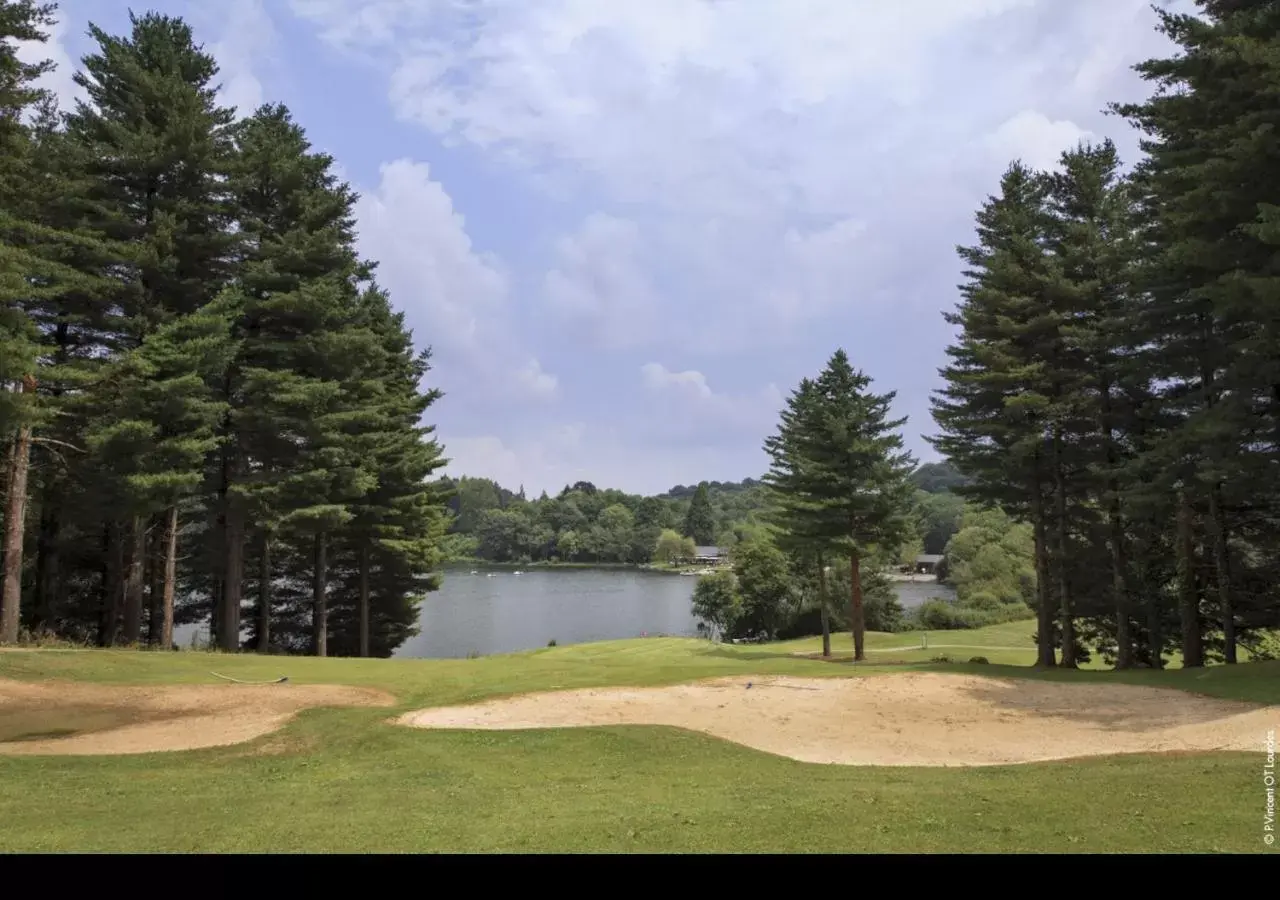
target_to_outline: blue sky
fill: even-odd
[[[90,46],[87,23],[122,32],[130,8],[184,15],[222,66],[223,99],[245,114],[263,102],[284,102],[363,196],[358,211],[362,252],[380,262],[380,280],[436,362],[430,380],[446,394],[431,412],[454,474],[484,475],[535,492],[579,480],[651,493],[679,483],[758,476],[767,466],[761,447],[789,390],[842,346],[882,391],[895,389],[909,449],[928,462],[929,400],[950,334],[941,312],[954,307],[960,270],[954,247],[971,239],[973,213],[1012,158],[1047,167],[1076,140],[1110,136],[1132,161],[1137,139],[1125,123],[1102,112],[1107,103],[1147,94],[1131,65],[1169,50],[1146,0],[444,0],[64,0],[59,27],[43,53],[60,63],[49,83],[67,103],[76,95],[69,76]]]

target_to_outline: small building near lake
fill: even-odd
[[[724,560],[725,555],[721,548],[713,546],[699,546],[695,548],[695,555],[693,561],[695,564],[713,566],[720,564]]]
[[[940,554],[922,554],[917,556],[914,567],[916,574],[936,574],[937,567],[942,561],[944,556]]]

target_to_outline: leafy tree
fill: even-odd
[[[729,637],[742,613],[742,601],[737,591],[735,577],[731,570],[723,569],[699,578],[694,590],[692,608],[695,617],[720,636]]]
[[[741,609],[733,623],[733,633],[742,636],[773,640],[794,611],[794,597],[786,558],[781,551],[770,543],[759,541],[750,541],[736,548],[733,567]]]
[[[654,561],[669,565],[674,565],[682,560],[691,560],[697,551],[692,538],[683,537],[677,532],[671,529],[666,529],[661,532],[654,549]]]

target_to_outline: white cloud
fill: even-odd
[[[634,222],[603,214],[594,214],[586,219],[577,233],[560,238],[556,244],[556,266],[544,277],[544,293],[547,304],[556,315],[583,328],[599,343],[608,347],[619,347],[644,343],[655,335],[656,309],[660,301],[651,287],[642,258],[642,241],[639,226]]]
[[[404,159],[382,165],[378,187],[363,193],[356,207],[361,253],[380,262],[376,273],[380,283],[389,290],[396,306],[403,310],[419,344],[433,347],[439,376],[447,393],[464,384],[467,391],[479,387],[495,397],[515,386],[532,395],[545,397],[555,392],[556,379],[535,360],[520,369],[504,368],[522,355],[519,343],[507,325],[509,278],[497,258],[476,251],[467,232],[465,221],[440,183],[431,179],[427,164]]]
[[[710,443],[728,437],[743,435],[762,436],[775,420],[785,399],[775,384],[770,384],[758,392],[742,394],[720,393],[713,390],[704,374],[696,370],[674,371],[655,361],[641,367],[642,381],[653,401],[649,409],[653,417],[654,430],[666,436],[687,441]]]
[[[544,301],[577,338],[611,349],[657,344],[719,351],[781,346],[814,320],[892,301],[894,278],[919,277],[923,266],[953,268],[957,231],[1013,155],[1040,166],[1098,127],[1100,109],[1118,88],[1137,81],[1127,67],[1161,47],[1146,0],[899,0],[648,0],[642,3],[572,0],[292,0],[292,9],[333,46],[358,55],[383,70],[393,109],[443,140],[509,163],[532,183],[599,211],[558,242],[542,276]],[[669,328],[694,308],[714,329]],[[908,240],[919,247],[913,260],[901,258]],[[1104,42],[1108,49],[1095,60],[1090,49]]]
[[[1005,121],[987,138],[986,143],[1002,164],[1017,158],[1033,169],[1048,170],[1056,167],[1062,152],[1094,136],[1071,121],[1052,121],[1042,113],[1032,110],[1023,110]]]
[[[826,211],[834,197],[809,177],[814,161],[824,176],[861,144],[881,142],[886,134],[867,135],[859,113],[886,105],[915,104],[935,87],[939,53],[958,29],[1030,7],[1034,0],[913,0],[893,4],[872,0],[794,0],[782,8],[773,0],[651,0],[645,3],[602,3],[591,0],[489,0],[481,3],[294,0],[294,11],[319,25],[322,35],[337,46],[383,51],[391,67],[391,97],[400,115],[444,135],[533,163],[556,162],[595,173],[621,196],[671,208],[745,209],[773,202],[800,203]]]
[[[218,6],[217,13],[222,37],[210,50],[219,63],[221,87],[219,97],[221,103],[235,108],[239,117],[251,116],[265,100],[264,90],[257,68],[270,60],[277,39],[274,23],[261,0],[223,0]]]
[[[945,334],[939,311],[952,304],[959,266],[953,247],[970,239],[974,212],[1011,158],[1046,167],[1080,138],[1108,134],[1132,157],[1127,126],[1100,113],[1108,101],[1146,94],[1131,64],[1168,49],[1144,0],[656,0],[290,0],[291,9],[329,44],[380,73],[394,112],[463,156],[501,164],[560,211],[594,212],[552,240],[549,255],[509,278],[502,267],[470,246],[460,222],[442,230],[463,235],[464,247],[435,249],[432,227],[407,240],[396,223],[375,256],[403,271],[395,295],[431,317],[419,340],[450,346],[454,366],[469,342],[476,360],[526,361],[506,375],[518,389],[546,385],[531,357],[562,371],[554,391],[574,401],[622,389],[603,372],[599,383],[570,375],[554,350],[492,335],[516,292],[531,283],[552,326],[536,330],[576,351],[605,348],[601,365],[638,366],[647,359],[689,361],[671,370],[655,361],[631,376],[637,399],[618,400],[607,415],[627,424],[626,436],[589,430],[580,449],[552,449],[549,436],[513,437],[515,425],[463,429],[472,450],[530,483],[538,469],[554,484],[579,478],[623,484],[660,469],[668,483],[749,473],[761,439],[775,425],[781,394],[758,383],[790,383],[841,342],[925,397]],[[389,220],[450,219],[385,187],[378,202],[404,207]],[[454,259],[449,277],[433,275],[420,256]],[[468,290],[435,290],[434,277]]]
[[[20,61],[29,64],[39,63],[48,60],[54,64],[54,68],[43,75],[37,83],[40,88],[50,91],[57,99],[60,108],[69,111],[74,108],[76,100],[88,99],[84,89],[74,82],[74,74],[77,67],[68,48],[68,31],[65,14],[59,16],[50,28],[45,41],[16,41],[16,52]]]
[[[558,378],[554,375],[544,372],[539,361],[535,358],[525,367],[516,373],[516,378],[526,389],[530,395],[544,398],[554,396],[558,387]]]

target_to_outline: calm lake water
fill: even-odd
[[[512,570],[446,570],[440,590],[430,595],[422,607],[421,634],[398,649],[397,657],[460,658],[471,654],[490,655],[545,647],[553,639],[560,645],[654,635],[691,636],[698,634],[690,603],[697,578],[633,570],[605,569],[533,569],[516,576]],[[931,582],[898,582],[894,586],[905,609],[915,608],[934,596],[951,596],[950,589]]]
[[[420,635],[404,644],[394,655],[411,658],[464,658],[471,654],[490,655],[545,647],[553,639],[560,645],[654,635],[691,636],[698,634],[690,606],[696,578],[636,570],[616,569],[533,569],[516,576],[512,570],[451,569],[445,573],[440,590],[431,594],[422,606]],[[913,609],[933,597],[952,598],[954,591],[930,581],[893,583],[904,609]],[[208,623],[175,627],[175,644],[187,647],[195,634],[207,639]]]

